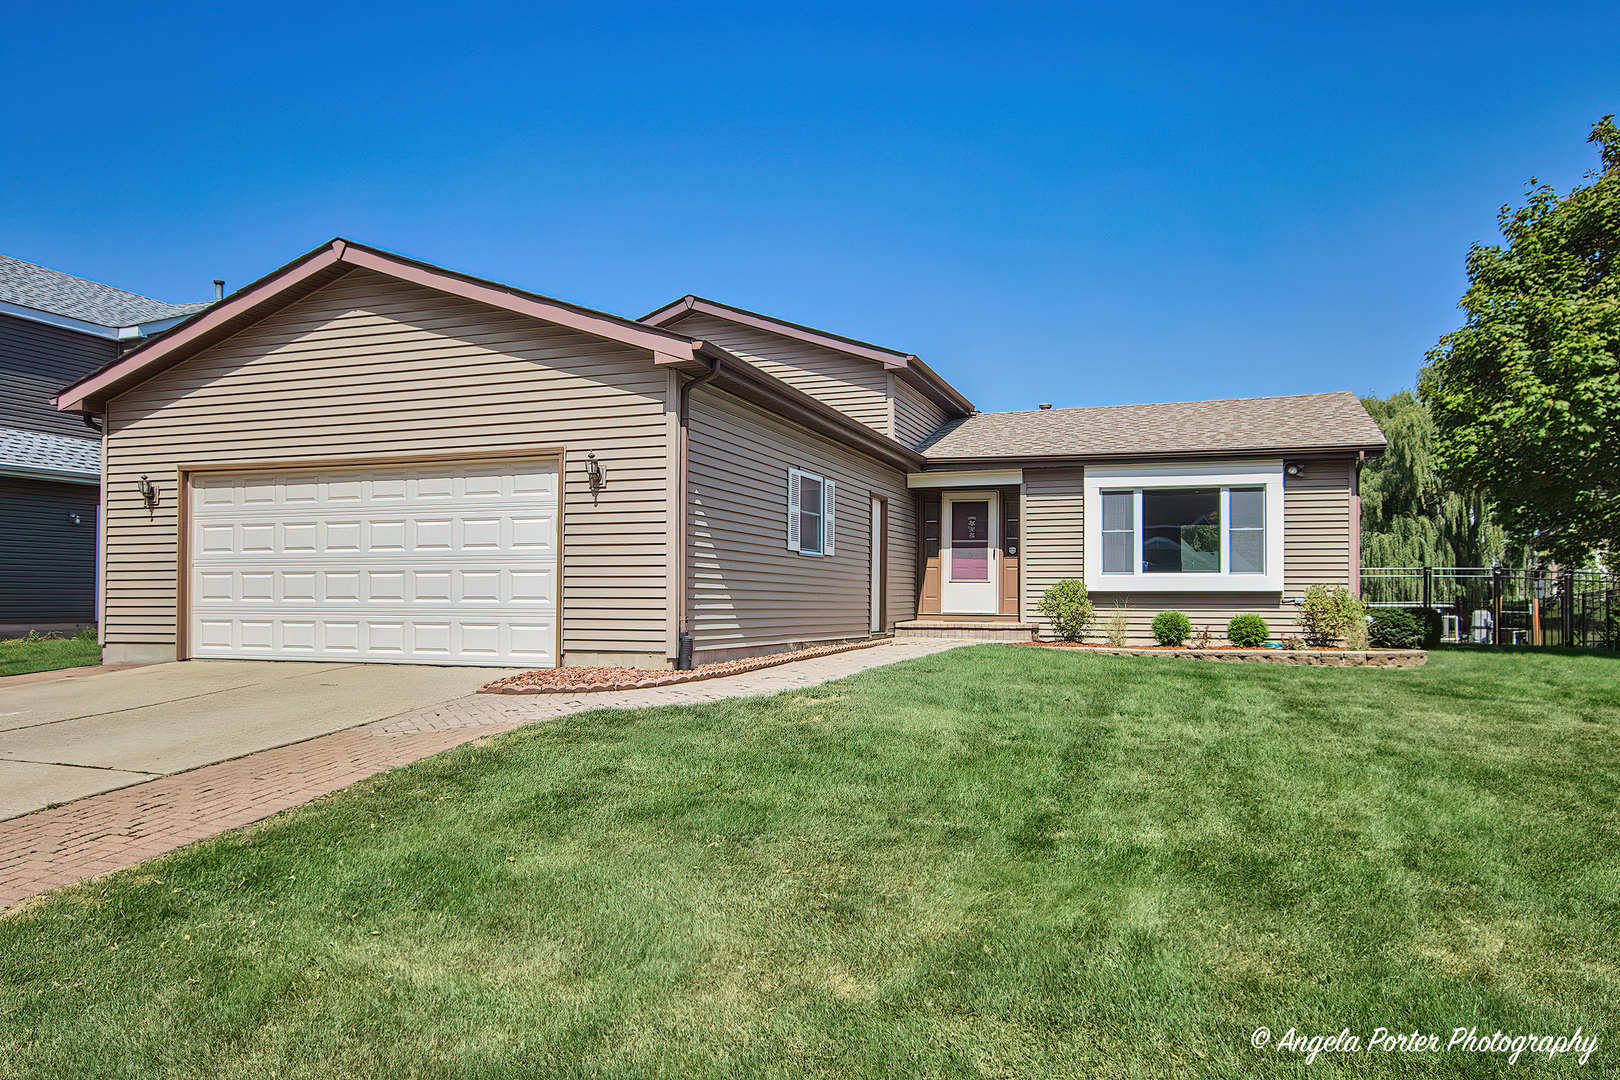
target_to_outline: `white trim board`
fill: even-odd
[[[931,489],[961,487],[973,487],[977,488],[1017,486],[1023,483],[1022,469],[1005,470],[976,470],[911,473],[907,474],[907,487],[913,489]]]

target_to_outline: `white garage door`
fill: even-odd
[[[190,655],[201,658],[253,658],[549,667],[556,663],[558,500],[555,462],[482,464],[197,475],[193,480],[189,531]]]

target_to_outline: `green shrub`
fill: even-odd
[[[89,626],[80,629],[74,636],[73,640],[84,642],[95,642],[98,638],[97,629],[93,626]]]
[[[1081,642],[1094,616],[1094,607],[1081,580],[1071,578],[1062,580],[1050,587],[1042,596],[1036,609],[1049,620],[1061,640],[1072,642]]]
[[[1173,647],[1182,645],[1191,633],[1191,625],[1187,616],[1181,612],[1172,610],[1162,612],[1155,616],[1152,625],[1153,636],[1159,644]]]
[[[1307,589],[1299,616],[1299,623],[1307,644],[1314,647],[1330,646],[1342,640],[1347,648],[1357,649],[1366,647],[1365,606],[1344,587],[1332,588],[1322,584],[1314,584]]]
[[[1416,618],[1408,612],[1400,609],[1381,609],[1374,613],[1368,632],[1369,643],[1375,648],[1388,649],[1412,649],[1420,647],[1422,642],[1422,630]]]
[[[1230,620],[1227,629],[1227,638],[1232,645],[1243,648],[1255,648],[1263,645],[1269,637],[1269,629],[1263,618],[1254,614],[1241,614]]]

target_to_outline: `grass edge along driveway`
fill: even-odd
[[[0,921],[0,1074],[19,1076],[876,1076],[1509,1075],[1506,1057],[1438,1053],[1304,1056],[1251,1048],[1253,1030],[1370,1034],[1374,1030],[1596,1033],[1604,1040],[1584,1070],[1568,1056],[1533,1063],[1538,1075],[1596,1075],[1615,1061],[1617,1001],[1616,661],[1602,657],[1439,655],[1417,670],[1272,668],[989,646],[955,650],[773,698],[629,712],[602,711],[530,727],[394,771],[263,824],[46,898]]]
[[[85,666],[99,666],[101,662],[101,651],[96,637],[92,634],[64,639],[45,639],[29,640],[24,638],[0,641],[0,677]]]

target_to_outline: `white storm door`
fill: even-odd
[[[192,657],[554,667],[557,647],[558,487],[555,461],[355,468],[197,475],[192,479],[189,525],[189,653]]]
[[[998,495],[994,492],[949,494],[943,497],[943,522],[941,611],[950,614],[994,614],[998,612],[997,581],[999,575],[998,526]]]

